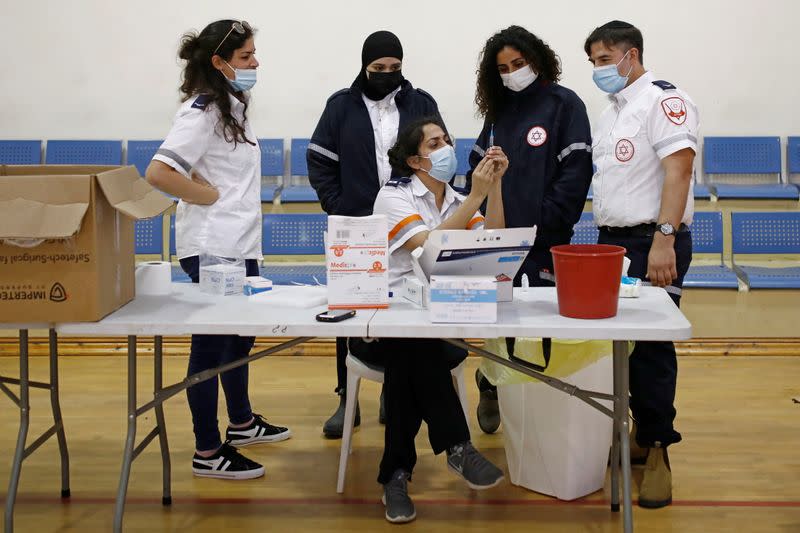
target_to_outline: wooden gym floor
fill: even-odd
[[[258,480],[235,482],[192,478],[190,464],[193,445],[189,413],[183,394],[165,404],[173,471],[173,507],[160,506],[160,456],[155,443],[134,463],[124,524],[126,531],[377,531],[401,528],[407,531],[484,531],[621,532],[621,514],[610,514],[606,501],[609,489],[567,504],[506,483],[490,491],[474,493],[445,469],[444,458],[431,455],[424,429],[418,442],[420,459],[410,489],[417,506],[417,522],[401,527],[385,523],[375,478],[384,434],[377,422],[378,384],[362,383],[362,427],[356,434],[343,497],[334,492],[340,442],[323,439],[320,427],[335,406],[333,357],[272,357],[251,366],[251,396],[255,410],[275,423],[289,425],[295,434],[290,441],[247,448],[247,455],[265,464],[267,476]],[[676,421],[685,441],[671,449],[675,504],[663,510],[634,509],[635,530],[642,532],[800,532],[800,406],[791,399],[800,396],[800,357],[681,357]],[[61,358],[62,404],[71,458],[73,499],[68,503],[59,502],[59,473],[55,440],[51,440],[24,463],[15,522],[17,532],[79,532],[110,531],[125,428],[125,357],[65,356]],[[4,500],[19,414],[5,397],[0,399],[0,500]],[[502,430],[495,436],[482,435],[473,416],[471,423],[475,444],[500,466],[505,467]],[[29,442],[50,424],[48,396],[42,391],[32,391],[32,427]],[[178,380],[185,371],[186,357],[176,356],[165,359],[167,381]],[[151,380],[151,358],[140,357],[140,399],[146,398]],[[47,358],[32,358],[31,379],[47,377]],[[17,376],[17,358],[1,357],[0,374]],[[477,393],[470,382],[471,406],[476,406]],[[472,372],[479,361],[470,357],[469,368]],[[150,430],[140,421],[140,436]],[[634,481],[639,482],[642,473],[634,469]]]

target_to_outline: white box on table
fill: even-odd
[[[497,283],[493,277],[485,276],[447,276],[433,275],[430,281],[430,320],[435,323],[495,323],[497,319]]]
[[[326,264],[327,270],[328,304],[329,309],[345,309],[388,308],[389,300],[388,265],[388,225],[385,215],[372,215],[363,217],[329,216],[326,240]]]
[[[199,268],[199,281],[201,292],[223,296],[238,294],[242,294],[246,270],[244,266],[240,266],[227,264],[204,265]]]

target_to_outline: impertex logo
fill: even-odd
[[[49,297],[50,301],[54,302],[59,303],[66,301],[68,297],[63,285],[58,282],[53,284],[50,290]]]

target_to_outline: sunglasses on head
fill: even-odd
[[[236,21],[232,23],[231,28],[226,34],[214,50],[212,56],[216,54],[220,48],[231,34],[232,32],[236,31],[238,34],[243,35],[247,32],[252,32],[252,29],[248,22],[244,21],[240,22]]]

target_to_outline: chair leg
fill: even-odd
[[[358,398],[358,391],[360,384],[360,377],[356,374],[348,369],[344,425],[340,453],[340,457],[337,484],[337,493],[343,493],[347,465],[348,459],[352,449],[352,437],[354,426],[356,406]]]
[[[469,406],[464,374],[465,362],[462,362],[461,364],[451,371],[451,373],[455,381],[455,384],[466,420],[469,421]]]

